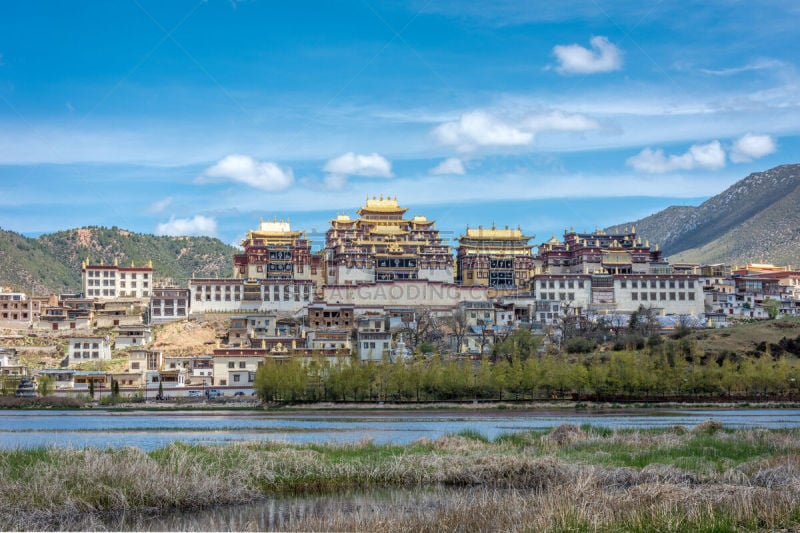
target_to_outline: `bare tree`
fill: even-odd
[[[656,311],[651,307],[645,307],[644,305],[640,305],[638,309],[632,313],[629,322],[629,328],[632,333],[638,333],[646,337],[654,334],[658,332],[660,326],[657,317]]]
[[[462,308],[458,307],[452,311],[452,316],[447,320],[447,324],[450,328],[452,332],[452,335],[455,341],[455,353],[461,353],[463,341],[468,329],[468,324],[466,311]]]
[[[419,308],[412,314],[410,313],[404,317],[401,330],[406,340],[406,344],[413,350],[422,343],[430,343],[439,345],[444,337],[440,322],[429,308]]]

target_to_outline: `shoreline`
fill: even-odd
[[[92,411],[223,411],[282,412],[330,412],[434,411],[438,412],[491,411],[527,412],[532,411],[595,411],[656,410],[749,409],[800,409],[800,402],[775,400],[710,402],[706,401],[689,402],[657,401],[604,402],[561,400],[540,401],[477,401],[435,402],[326,402],[283,404],[264,404],[252,402],[201,403],[161,401],[157,402],[104,404],[97,402],[79,405],[73,404],[63,405],[47,402],[40,403],[35,401],[17,406],[0,404],[0,410],[69,410]]]

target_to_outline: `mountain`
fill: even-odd
[[[77,292],[81,290],[81,262],[88,258],[94,263],[102,261],[111,265],[115,259],[122,265],[136,264],[144,265],[152,259],[155,280],[167,280],[183,286],[189,277],[206,277],[229,276],[232,268],[232,256],[237,250],[217,239],[208,237],[174,237],[139,234],[117,228],[86,227],[42,235],[34,239],[0,229],[0,285],[8,285],[28,293],[33,289],[36,294],[67,292]]]
[[[745,264],[766,262],[781,265],[800,265],[800,164],[791,164],[752,174],[698,206],[673,206],[642,219],[608,228],[610,233],[625,232],[625,226],[636,226],[637,234],[653,243],[659,244],[665,255],[673,262]]]

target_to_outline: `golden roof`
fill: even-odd
[[[500,239],[519,239],[526,238],[520,229],[510,229],[506,227],[505,229],[485,229],[481,227],[475,229],[467,228],[465,236],[469,238]]]
[[[258,230],[251,230],[248,235],[248,238],[252,239],[254,237],[297,237],[301,235],[301,232],[297,231],[292,231],[288,220],[284,221],[277,221],[276,219],[271,222],[267,221],[268,222],[261,221]]]
[[[367,211],[394,212],[392,213],[403,213],[408,210],[406,208],[400,207],[396,198],[386,197],[385,199],[382,194],[378,199],[374,195],[371,199],[367,196],[366,203],[359,212],[366,210]]]

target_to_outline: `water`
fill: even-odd
[[[405,444],[424,437],[435,439],[446,434],[468,429],[477,431],[492,439],[503,433],[532,430],[542,430],[566,423],[587,424],[612,428],[642,428],[669,427],[680,424],[690,428],[707,419],[718,419],[728,428],[800,428],[800,409],[638,409],[602,412],[590,411],[506,411],[470,410],[435,412],[390,410],[361,412],[317,411],[296,411],[287,413],[226,411],[205,412],[193,411],[130,411],[120,412],[99,410],[85,411],[0,411],[0,447],[7,448],[49,446],[85,447],[90,446],[102,448],[131,446],[151,450],[179,441],[195,444],[222,444],[240,441],[278,440],[296,443],[353,442],[369,439],[378,444],[387,443]]]
[[[306,520],[341,515],[377,519],[388,514],[410,516],[425,514],[444,508],[450,499],[485,491],[481,488],[415,487],[414,489],[398,488],[342,491],[335,494],[309,494],[293,497],[268,498],[264,501],[232,506],[220,506],[190,512],[173,512],[148,516],[138,513],[124,514],[104,519],[100,528],[94,523],[87,524],[88,529],[103,529],[129,531],[286,531],[309,525]]]

